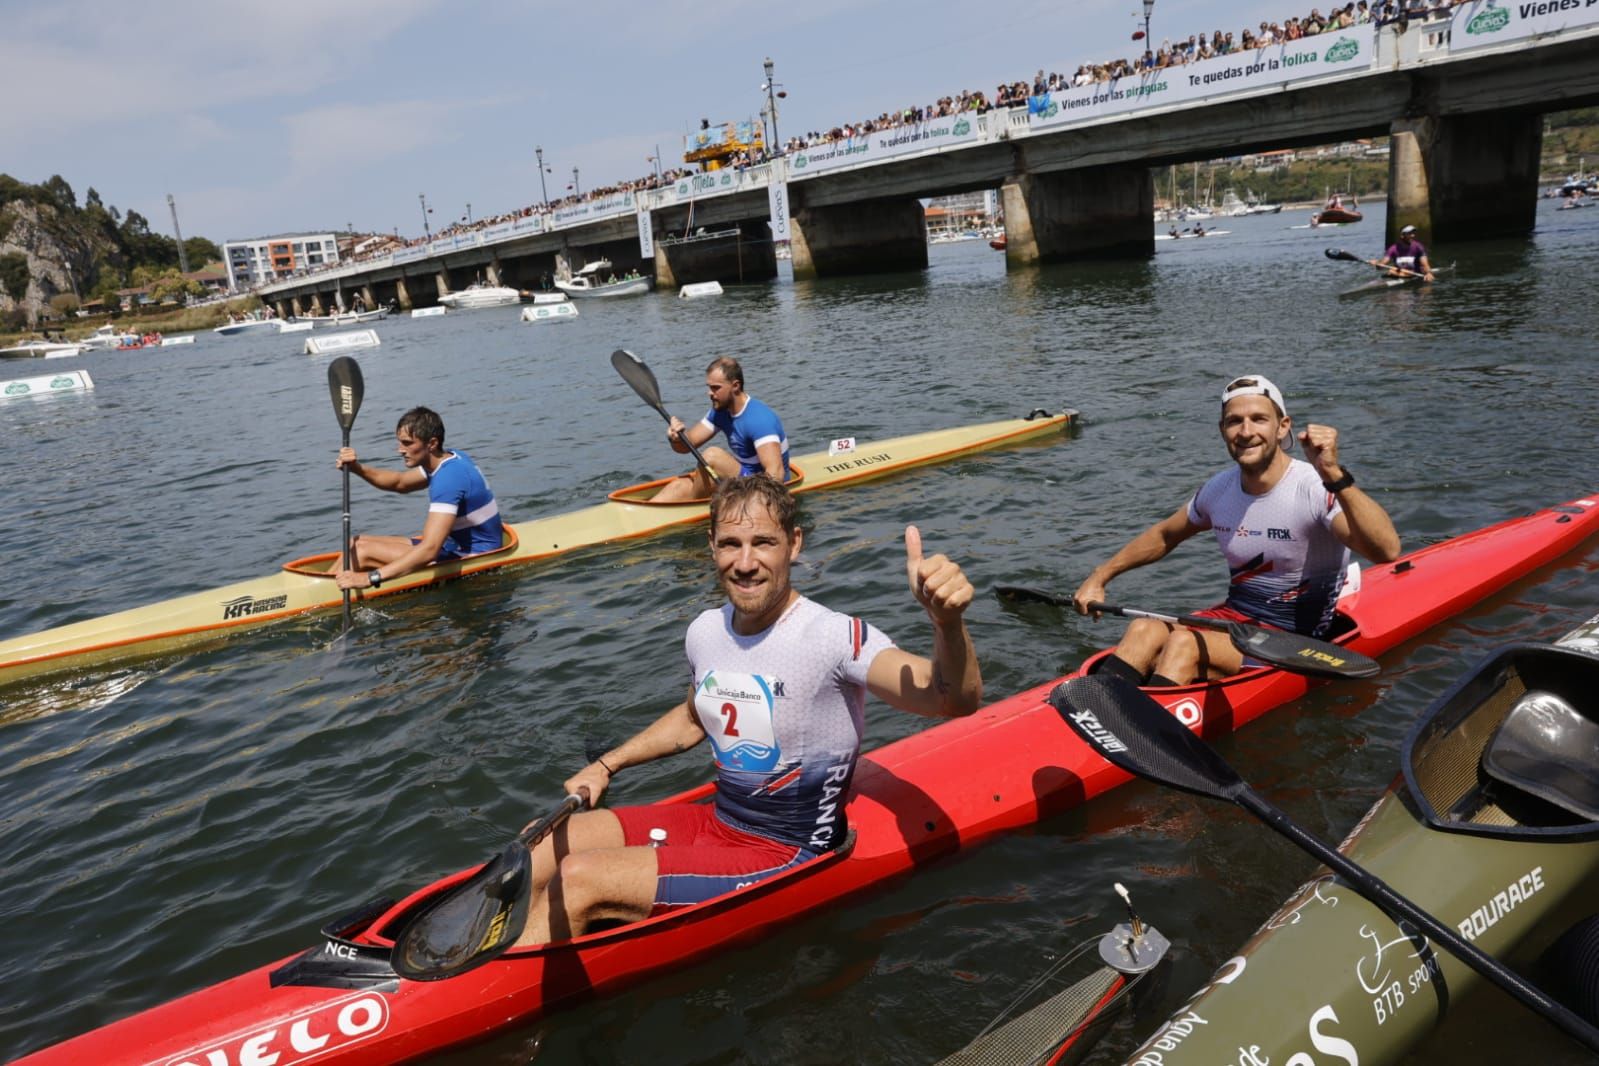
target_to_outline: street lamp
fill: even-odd
[[[574,197],[581,199],[581,190],[579,180],[579,168],[575,165],[572,172],[573,174],[573,181]]]
[[[647,157],[647,162],[654,162],[658,184],[664,183],[661,165],[660,150],[658,144],[655,147],[655,154],[651,156]]]
[[[419,201],[421,205],[422,217],[426,239],[430,241],[431,237],[430,227],[428,217],[430,210],[427,205],[424,194],[419,194]]]
[[[1144,28],[1142,34],[1134,33],[1134,40],[1139,39],[1141,35],[1145,40],[1146,48],[1152,48],[1152,38],[1150,34],[1150,20],[1155,0],[1142,0]]]
[[[470,202],[466,202],[466,217],[467,223],[469,226],[473,223],[471,206]]]
[[[770,137],[767,144],[767,155],[782,154],[782,149],[778,139],[776,98],[786,98],[786,91],[781,91],[774,79],[774,63],[768,56],[763,65],[765,80],[761,87],[768,95],[767,109]],[[1147,4],[1154,0],[1145,0]]]
[[[546,211],[548,210],[548,200],[547,189],[545,183],[545,174],[547,169],[544,164],[542,147],[540,146],[535,149],[538,165],[539,174],[541,186],[541,192],[543,205]]]

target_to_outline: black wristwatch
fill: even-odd
[[[1323,486],[1329,492],[1335,494],[1355,485],[1355,479],[1351,470],[1346,465],[1342,477],[1334,481],[1324,481]]]
[[[374,569],[369,574],[369,583],[371,587],[376,588],[381,587],[383,578],[380,570]]]

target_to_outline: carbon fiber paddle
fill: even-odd
[[[1310,676],[1332,678],[1366,678],[1378,675],[1382,667],[1374,659],[1336,644],[1284,630],[1194,615],[1170,615],[1101,603],[1090,603],[1088,610],[1130,618],[1145,618],[1190,627],[1226,632],[1234,645],[1247,656],[1289,671]],[[994,589],[997,598],[1011,602],[1036,602],[1075,609],[1075,600],[1034,588],[1002,585]]]
[[[1063,681],[1050,696],[1050,702],[1069,727],[1109,762],[1134,775],[1193,794],[1235,803],[1335,872],[1344,881],[1396,921],[1405,920],[1472,969],[1543,1016],[1591,1050],[1599,1051],[1599,1030],[1483,951],[1368,871],[1309,833],[1247,784],[1213,748],[1142,691],[1120,679],[1100,674]]]
[[[672,417],[663,406],[657,380],[646,364],[630,351],[618,349],[611,356],[612,366],[619,374],[647,404],[658,412],[670,426]],[[688,440],[685,432],[681,439],[714,485],[719,479],[717,475],[694,445]]]
[[[358,364],[350,356],[339,356],[330,363],[328,369],[328,382],[335,415],[342,432],[342,447],[349,448],[351,431],[364,397],[364,381]],[[342,472],[342,553],[341,570],[351,569],[351,536],[350,471],[346,467]],[[341,635],[348,632],[352,624],[350,589],[343,589],[343,627]]]

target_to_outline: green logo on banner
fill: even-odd
[[[64,375],[53,378],[50,382],[50,388],[55,389],[71,389],[77,384],[76,379],[69,376]]]
[[[730,174],[724,174],[721,179],[721,184],[725,186],[732,184],[732,179]]]
[[[685,181],[678,185],[677,191],[680,195],[685,194],[689,191],[689,184]]]
[[[1042,119],[1050,119],[1056,116],[1059,112],[1059,104],[1052,100],[1039,117]]]
[[[801,154],[795,157],[794,164],[797,170],[798,169],[805,167],[808,161],[808,156]]]
[[[963,118],[957,121],[952,128],[952,134],[956,136],[962,136],[970,132],[971,127],[968,121]]]
[[[7,384],[5,391],[7,395],[19,395],[24,394],[30,391],[30,386],[23,382],[11,382]]]
[[[1470,20],[1466,28],[1467,33],[1473,35],[1479,35],[1497,32],[1505,28],[1511,19],[1508,9],[1495,7],[1485,10]]]
[[[1359,55],[1360,49],[1358,42],[1347,38],[1342,38],[1326,51],[1323,57],[1324,62],[1331,63],[1345,62]]]

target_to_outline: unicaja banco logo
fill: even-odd
[[[48,385],[52,389],[72,389],[76,383],[76,380],[69,376],[64,375],[53,378]]]
[[[801,154],[794,157],[794,165],[796,169],[804,168],[808,162],[808,156]]]
[[[1490,7],[1472,18],[1467,24],[1466,33],[1473,35],[1478,35],[1494,33],[1505,28],[1510,20],[1510,14],[1507,8]]]
[[[689,186],[686,181],[679,184],[677,191],[680,194],[686,194],[689,190]]]
[[[1327,50],[1323,57],[1323,61],[1329,63],[1338,63],[1347,61],[1356,57],[1360,51],[1360,46],[1355,40],[1347,38],[1341,38]]]
[[[971,127],[969,122],[965,119],[961,118],[952,126],[952,134],[956,136],[962,136],[970,132]]]
[[[8,395],[19,395],[24,394],[30,391],[30,386],[22,382],[11,382],[6,385],[5,392]]]

